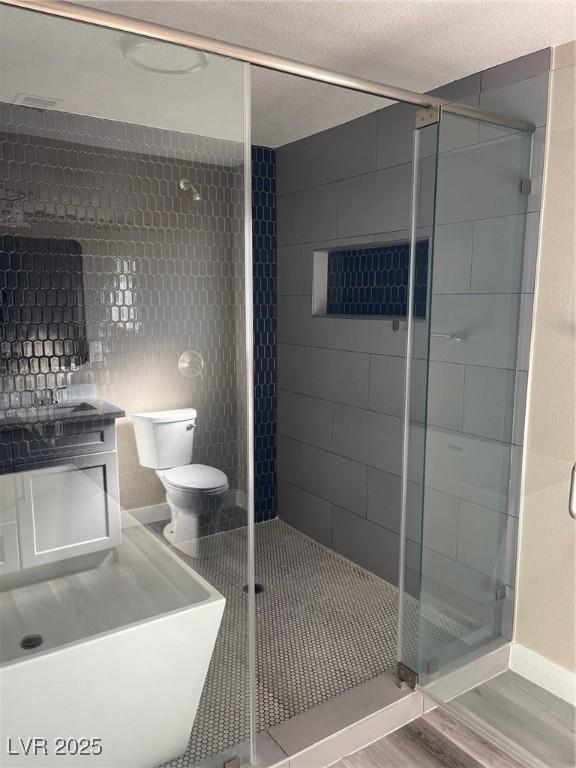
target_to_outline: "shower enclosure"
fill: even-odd
[[[7,0],[0,4],[0,233],[2,337],[0,363],[0,681],[3,696],[2,745],[11,744],[6,765],[57,765],[91,755],[98,766],[239,766],[280,750],[271,735],[256,732],[307,714],[375,681],[393,701],[402,696],[388,666],[398,635],[398,677],[425,686],[511,638],[529,308],[524,300],[524,246],[532,146],[530,125],[428,97],[80,6]],[[406,260],[406,310],[381,311],[396,345],[406,325],[407,355],[395,348],[406,382],[404,419],[385,417],[403,441],[404,458],[393,456],[402,497],[400,577],[381,578],[276,520],[266,529],[254,525],[252,177],[254,158],[271,166],[271,150],[251,147],[250,64],[416,106],[410,236],[383,244],[366,258]],[[314,686],[305,684],[321,654],[290,670],[278,663],[321,630],[327,635],[350,634],[363,621],[367,633],[386,606],[375,647],[390,657],[343,663],[333,676],[329,658]],[[181,424],[194,447],[184,465],[153,464],[136,439],[133,423]],[[220,488],[176,485],[177,494],[198,497],[191,542],[173,539],[179,509],[167,473],[191,464],[225,473]],[[308,328],[326,323],[347,287],[335,275],[331,304],[298,296]],[[306,263],[315,274],[364,258],[339,241]],[[49,743],[33,760],[13,738],[40,734]],[[255,604],[255,539],[264,544],[258,570],[270,579]],[[346,588],[357,613],[337,603]],[[319,741],[331,733],[304,726]],[[332,597],[319,609],[319,593]],[[268,177],[259,192],[273,188]]]
[[[251,581],[248,552],[252,526],[250,402],[252,361],[250,249],[245,247],[245,222],[250,222],[248,92],[246,64],[114,30],[2,5],[0,9],[1,230],[2,290],[1,429],[2,491],[2,738],[36,735],[49,739],[50,755],[36,758],[46,765],[59,765],[71,751],[98,756],[106,766],[156,765],[187,751],[190,765],[226,749],[248,761],[251,728],[249,627],[251,600],[242,588]],[[187,419],[181,426],[194,432],[192,461],[223,472],[229,489],[199,515],[201,536],[238,529],[233,555],[196,547],[176,557],[163,532],[169,513],[163,480],[137,448],[131,414],[153,412]],[[232,709],[225,713],[218,688],[218,665],[233,665]],[[206,564],[221,558],[220,589],[202,578]],[[63,746],[54,754],[55,737],[97,741]],[[7,757],[8,764],[22,764],[22,754]],[[28,704],[20,698],[28,686]]]
[[[519,494],[530,318],[523,294],[529,279],[524,252],[530,178],[532,134],[441,109],[420,113],[414,139],[415,189],[421,189],[413,204],[413,237],[424,233],[431,241],[426,318],[411,315],[406,383],[402,587],[399,656],[401,675],[415,673],[423,686],[512,638]]]

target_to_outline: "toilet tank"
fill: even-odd
[[[197,413],[193,408],[133,414],[132,418],[140,466],[158,469],[168,469],[192,463],[194,433]]]

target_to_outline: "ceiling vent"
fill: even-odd
[[[22,93],[18,93],[13,102],[15,104],[24,106],[40,110],[47,110],[56,108],[58,104],[62,104],[62,101],[58,99],[48,97],[44,97],[31,94]]]

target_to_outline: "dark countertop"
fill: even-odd
[[[15,429],[33,424],[56,422],[80,422],[85,421],[92,422],[116,420],[125,416],[125,411],[103,400],[97,399],[84,399],[64,404],[48,406],[43,406],[21,409],[12,409],[0,412],[0,430]]]

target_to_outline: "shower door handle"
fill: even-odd
[[[570,516],[574,519],[576,519],[576,462],[572,467],[569,497],[568,509]]]
[[[456,331],[452,332],[442,332],[444,333],[432,332],[431,337],[435,338],[439,338],[457,341],[465,341],[467,336],[465,332],[461,331]]]

